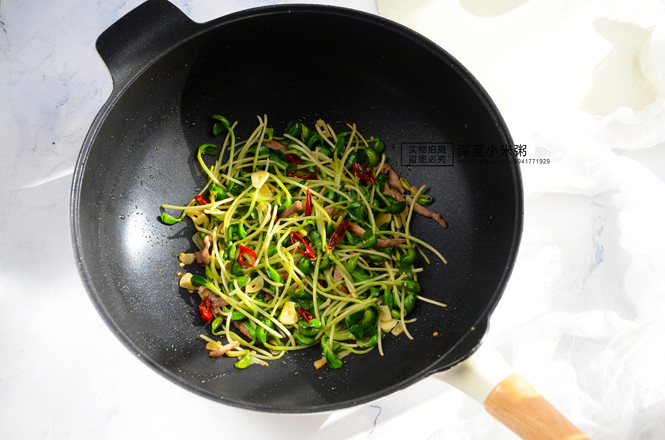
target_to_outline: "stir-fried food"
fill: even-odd
[[[237,141],[234,125],[222,116],[214,115],[213,135],[224,135],[221,145],[206,143],[198,148],[196,160],[208,179],[207,186],[185,206],[162,205],[162,221],[170,225],[189,217],[197,229],[193,239],[198,251],[179,254],[180,266],[200,266],[181,276],[180,286],[199,296],[199,316],[209,327],[209,335],[201,335],[212,357],[236,357],[236,367],[244,368],[253,363],[266,364],[290,351],[319,346],[323,355],[314,367],[341,368],[343,357],[350,353],[362,354],[377,349],[383,355],[382,340],[388,333],[412,338],[407,326],[417,320],[410,315],[418,300],[446,307],[422,295],[418,278],[423,269],[416,265],[419,255],[429,263],[425,249],[445,263],[445,259],[436,249],[409,233],[414,212],[429,217],[447,227],[440,214],[425,208],[434,201],[420,188],[412,187],[386,163],[385,146],[381,140],[364,137],[353,124],[340,134],[320,119],[312,129],[299,122],[290,122],[279,136],[268,125],[267,118],[258,118],[258,126],[245,141]],[[180,211],[178,218],[167,213]]]

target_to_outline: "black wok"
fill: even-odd
[[[185,388],[223,403],[254,410],[295,413],[332,410],[375,400],[461,362],[476,350],[508,279],[516,256],[522,227],[522,192],[519,166],[510,160],[515,153],[508,129],[488,95],[467,70],[441,48],[404,27],[372,15],[344,9],[319,6],[274,6],[244,11],[202,24],[192,22],[166,0],[150,0],[117,22],[100,36],[96,45],[113,78],[113,92],[97,116],[85,140],[74,175],[71,202],[71,225],[75,252],[84,284],[102,317],[128,348],[154,369]],[[269,366],[236,370],[231,359],[210,359],[198,334],[207,332],[196,311],[194,299],[177,286],[177,253],[191,249],[192,227],[184,223],[169,227],[157,221],[162,202],[185,203],[206,181],[193,162],[195,147],[211,140],[209,115],[218,113],[238,122],[239,137],[245,137],[256,123],[256,115],[266,114],[276,129],[292,118],[311,124],[320,117],[335,126],[355,122],[363,132],[385,140],[389,162],[410,182],[428,185],[449,226],[447,230],[424,218],[417,219],[412,232],[444,253],[450,264],[431,263],[420,279],[425,295],[448,304],[447,310],[420,302],[415,312],[419,322],[410,326],[414,339],[386,337],[383,358],[375,351],[368,355],[347,357],[342,370],[312,368],[321,351],[315,349],[293,353]],[[409,152],[431,157],[433,152],[419,147],[442,146],[436,163],[420,164]]]

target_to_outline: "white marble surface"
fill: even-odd
[[[488,337],[505,357],[569,417],[596,439],[656,439],[665,437],[665,386],[663,341],[665,333],[665,129],[665,28],[662,2],[506,0],[496,2],[424,0],[409,2],[380,0],[378,11],[425,33],[461,60],[484,84],[503,112],[516,141],[527,145],[529,157],[550,158],[550,165],[524,165],[526,208],[524,236],[515,272],[493,319]],[[329,414],[289,416],[256,413],[223,406],[183,390],[157,374],[127,351],[105,326],[89,300],[76,271],[69,238],[68,199],[74,163],[89,125],[111,90],[111,81],[93,46],[98,34],[141,1],[70,1],[3,0],[0,7],[0,200],[5,212],[0,231],[0,438],[177,438],[244,434],[247,438],[296,439],[508,439],[515,438],[468,397],[433,377],[377,402]],[[235,10],[279,1],[178,0],[173,2],[196,21],[207,21]],[[375,1],[323,1],[377,12]],[[214,431],[200,420],[231,421],[233,427]]]

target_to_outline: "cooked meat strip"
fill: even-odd
[[[415,203],[413,208],[415,212],[425,217],[433,219],[439,223],[444,229],[448,227],[447,221],[443,219],[439,213],[430,210],[424,206],[418,203]],[[413,203],[413,199],[409,196],[406,197],[407,204],[409,206]]]
[[[271,140],[267,142],[264,142],[264,145],[273,150],[286,151],[288,150],[288,147],[280,142],[279,142],[275,140]]]
[[[386,183],[397,193],[401,193],[402,189],[403,189],[398,175],[390,165],[385,162],[379,173],[388,174],[388,179]]]
[[[198,286],[198,293],[202,299],[206,297],[211,301],[212,312],[216,317],[222,314],[221,308],[228,305],[227,301],[221,297],[211,292],[207,287],[203,286]]]
[[[238,341],[234,341],[227,344],[216,350],[210,351],[209,356],[216,358],[221,356],[225,354],[229,351],[233,349],[238,347],[240,345]]]
[[[338,207],[334,206],[333,207],[329,207],[325,209],[325,211],[331,219],[334,219],[338,217],[342,211]]]
[[[364,228],[361,227],[361,226],[354,222],[347,222],[347,230],[348,230],[357,236],[361,236],[366,232]]]
[[[248,328],[247,328],[243,322],[236,320],[232,321],[235,327],[244,335],[249,339],[252,339],[251,335]]]
[[[286,218],[303,208],[302,202],[300,201],[295,201],[292,205],[285,209],[278,217],[279,218]]]
[[[343,276],[341,270],[338,268],[340,267],[336,267],[333,274],[333,281],[336,283],[343,280]]]
[[[410,196],[402,197],[401,193],[402,189],[399,177],[392,167],[389,165],[384,163],[384,165],[380,171],[382,173],[388,173],[388,180],[382,192],[386,195],[386,187],[390,187],[392,190],[392,195],[399,201],[406,200],[408,206],[410,206],[412,202],[412,198]],[[443,219],[439,213],[430,210],[416,202],[414,206],[414,211],[419,214],[425,217],[434,219],[436,221],[444,228],[448,227],[447,222]],[[403,213],[407,212],[406,208]]]
[[[383,248],[394,246],[400,244],[404,243],[407,241],[403,238],[393,238],[389,239],[381,239],[377,240],[376,247]]]
[[[379,173],[388,174],[388,178],[382,190],[382,194],[392,196],[399,202],[404,201],[401,191],[403,189],[400,182],[398,174],[394,170],[389,164],[385,163],[379,171]],[[402,215],[407,215],[407,209],[405,208],[402,212],[395,216],[397,228],[401,228],[403,223]]]
[[[391,239],[378,239],[375,246],[380,248],[384,248],[397,245],[406,242],[406,240],[402,238],[393,238]],[[362,236],[366,231],[361,226],[354,222],[347,222],[347,229],[357,236]]]
[[[203,266],[208,265],[210,262],[211,257],[210,254],[211,240],[210,235],[206,235],[204,239],[204,248],[194,253],[196,259],[199,264]]]
[[[210,300],[213,307],[224,307],[228,305],[227,301],[225,300],[221,297],[217,295],[210,292],[208,296]]]
[[[336,283],[344,280],[344,278],[341,271],[338,266],[336,267],[333,274],[333,281]],[[348,291],[343,283],[336,287],[341,291],[345,293],[348,293]]]
[[[392,196],[393,192],[392,188],[387,181],[386,181],[381,189],[381,193],[384,195],[387,195]]]

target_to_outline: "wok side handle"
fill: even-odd
[[[102,33],[97,40],[96,45],[97,50],[109,70],[113,80],[114,91],[123,87],[147,65],[165,51],[174,45],[194,33],[198,25],[190,19],[175,6],[167,0],[148,0],[122,17]]]
[[[522,438],[529,440],[589,440],[590,438],[566,418],[529,384],[520,374],[515,372],[491,344],[484,342],[477,351],[466,360],[437,376],[462,391],[482,404],[491,415]]]

